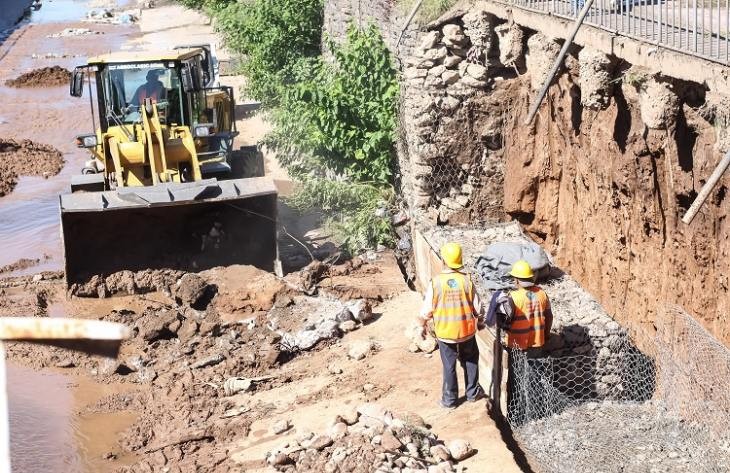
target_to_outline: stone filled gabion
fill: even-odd
[[[530,80],[531,88],[536,91],[542,86],[546,79],[561,48],[557,42],[538,32],[529,37],[527,43],[528,51],[526,57],[526,64]]]
[[[648,128],[655,129],[666,129],[670,127],[675,123],[678,110],[679,110],[679,98],[669,86],[667,83],[658,81],[654,78],[650,78],[641,85],[639,93],[639,103],[642,120]]]
[[[598,110],[606,108],[609,104],[613,89],[613,71],[614,61],[607,55],[599,51],[585,48],[580,51],[578,56],[579,64],[579,83],[581,91],[581,104],[585,107],[594,110]]]
[[[462,18],[466,35],[470,38],[472,45],[480,51],[482,58],[487,56],[493,45],[495,17],[483,10],[472,10],[465,14]]]
[[[520,26],[513,22],[500,25],[495,28],[495,32],[498,38],[499,50],[499,61],[505,65],[512,65],[521,60],[524,53],[524,32]]]
[[[469,29],[463,27],[457,20],[423,34],[413,55],[407,59],[403,74],[405,81],[402,106],[402,125],[405,130],[406,143],[409,155],[410,179],[414,190],[412,205],[417,208],[424,208],[433,202],[435,196],[441,196],[454,189],[453,195],[448,195],[449,212],[462,209],[469,204],[473,187],[469,181],[468,166],[454,161],[452,157],[443,155],[444,147],[439,136],[441,127],[465,100],[486,89],[491,82],[486,65],[468,61],[467,53],[473,45],[490,46],[493,32],[487,18],[476,14]]]
[[[688,472],[708,472],[717,473],[730,471],[730,450],[727,444],[715,442],[706,431],[696,424],[683,422],[664,409],[662,405],[652,402],[631,404],[609,401],[587,403],[571,407],[556,415],[534,421],[519,427],[515,431],[515,436],[541,466],[540,470],[548,473],[593,471],[605,473]]]

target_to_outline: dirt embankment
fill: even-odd
[[[533,128],[528,131],[521,124],[527,114],[529,95],[522,93],[506,134],[505,210],[523,223],[528,231],[552,249],[560,264],[597,297],[616,318],[653,335],[652,322],[664,303],[677,303],[699,318],[718,338],[730,345],[730,304],[728,275],[730,271],[730,229],[725,185],[719,185],[693,224],[688,226],[680,220],[718,161],[715,130],[702,115],[706,105],[700,86],[678,82],[671,83],[682,103],[665,130],[646,128],[639,106],[641,88],[625,83],[615,89],[614,96],[607,108],[596,112],[582,109],[576,76],[566,72],[551,90],[547,102]]]
[[[30,87],[51,87],[55,86],[68,85],[70,80],[71,74],[67,69],[59,66],[54,66],[50,67],[44,67],[25,73],[14,79],[7,80],[5,83],[6,86],[19,88]]]
[[[16,186],[19,176],[37,176],[48,177],[58,174],[63,167],[64,159],[61,152],[51,146],[36,143],[29,140],[20,141],[0,139],[0,197],[9,194]]]

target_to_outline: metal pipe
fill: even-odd
[[[411,11],[403,27],[402,28],[397,41],[395,49],[397,50],[402,40],[404,34],[406,30],[415,16],[417,12],[420,8],[424,0],[418,0]]]
[[[713,172],[697,196],[695,200],[682,219],[685,224],[690,224],[725,172],[730,165],[730,151],[728,151]]]
[[[532,106],[524,123],[526,125],[531,123],[548,90],[553,79],[559,70],[568,51],[575,37],[594,1],[595,0],[587,0],[582,9],[579,16],[576,21],[573,29],[568,37],[565,41],[562,48],[557,57],[543,85],[537,95],[535,101]]]

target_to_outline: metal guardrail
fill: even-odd
[[[730,64],[730,0],[595,0],[586,18],[585,23],[616,34],[639,40],[672,50],[711,60],[726,65]],[[576,19],[586,0],[503,0],[499,2],[519,9],[548,14],[567,19]]]

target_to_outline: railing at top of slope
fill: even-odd
[[[712,60],[724,64],[730,64],[730,0],[595,0],[586,18],[585,23],[599,28],[677,51]],[[585,0],[496,0],[512,7],[542,13],[546,13],[568,19],[576,19]]]

